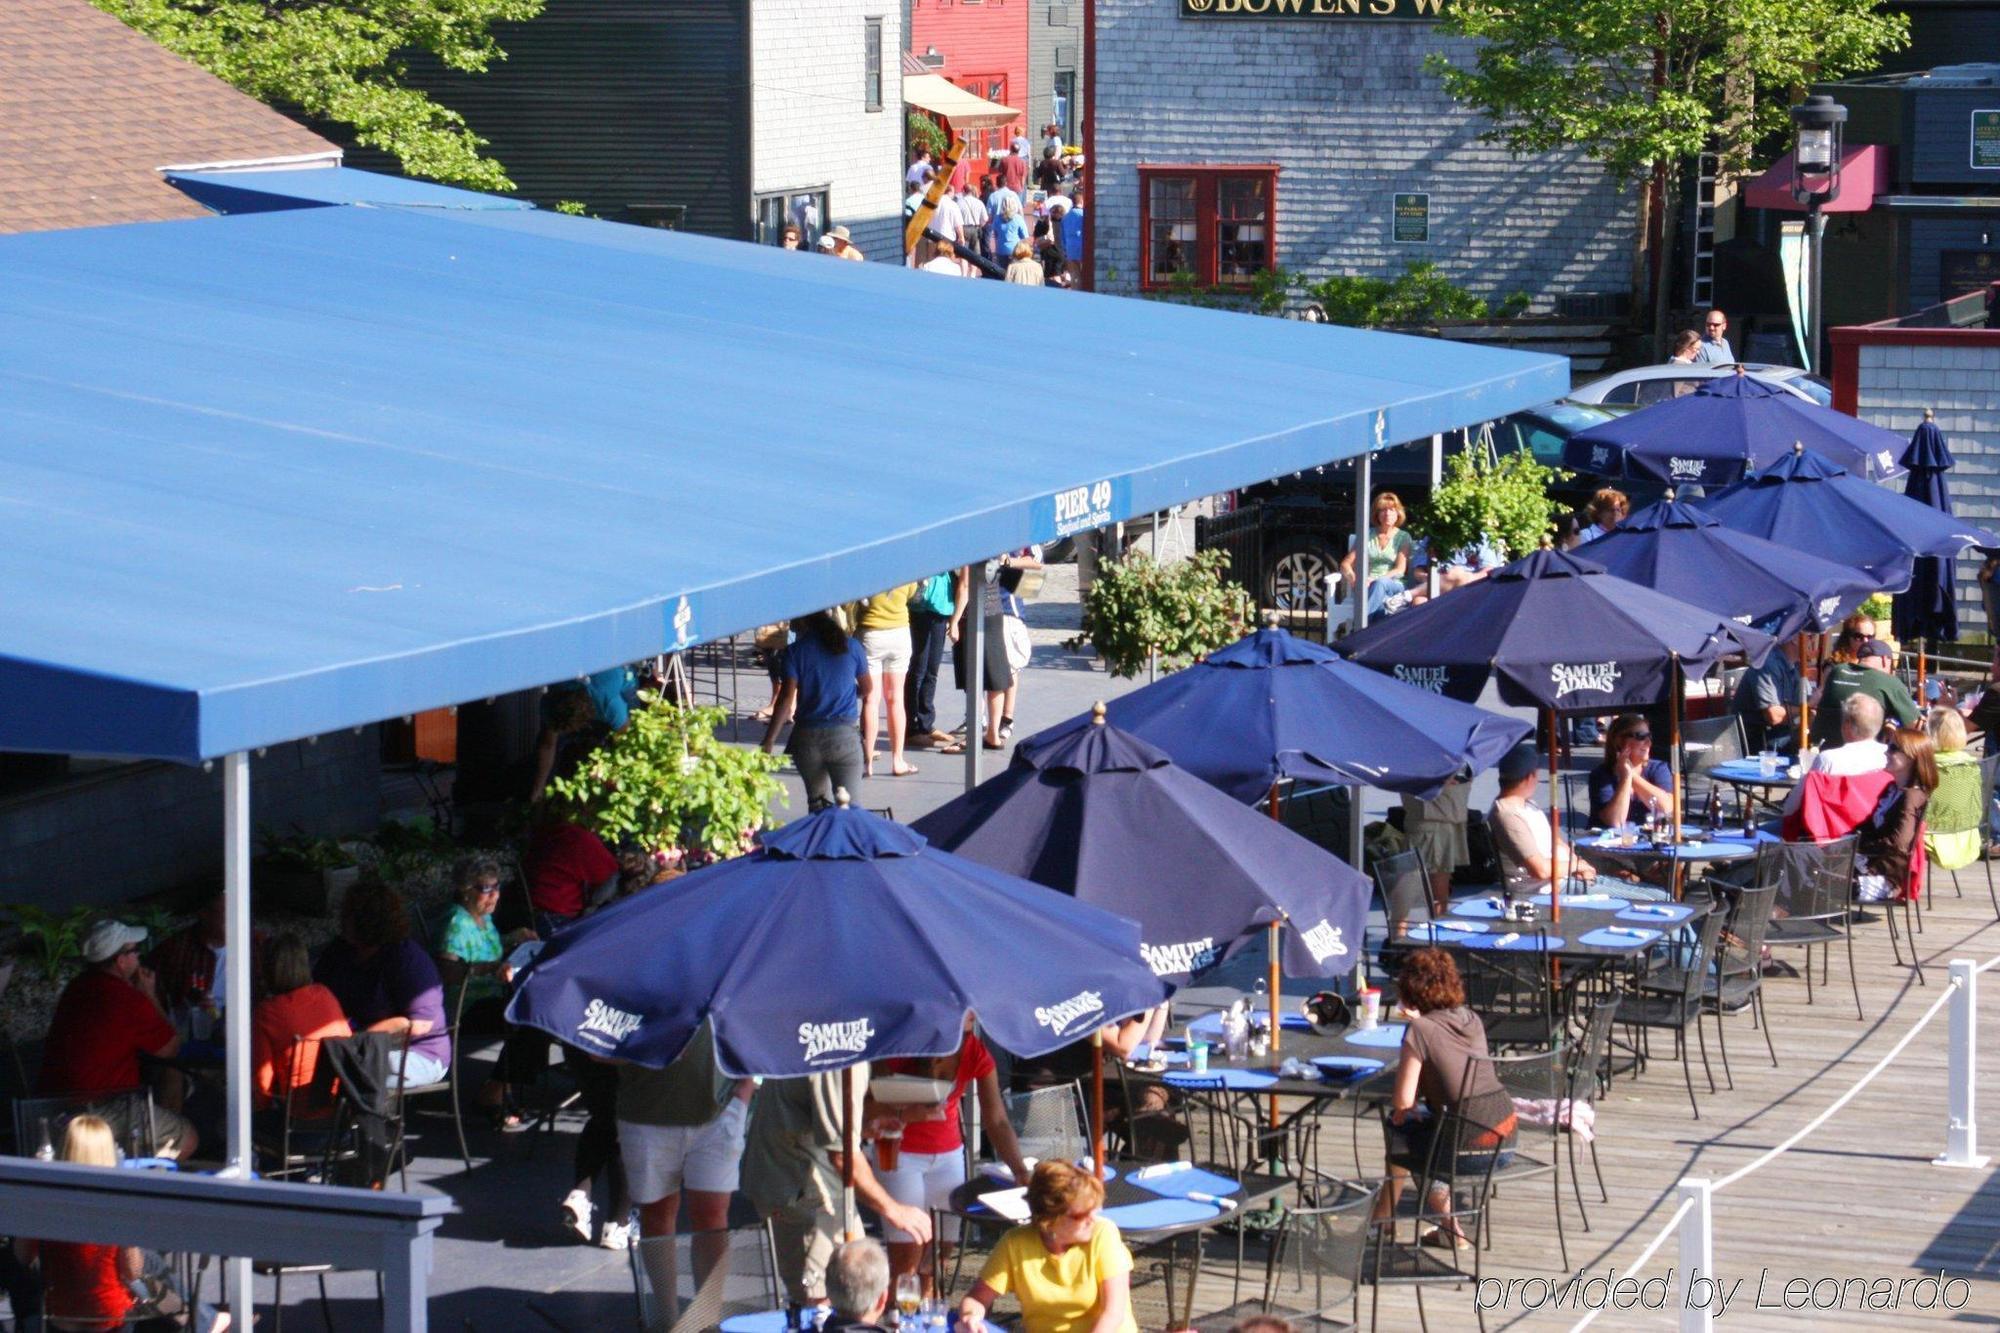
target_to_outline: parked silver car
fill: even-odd
[[[1736,373],[1735,365],[1668,363],[1626,369],[1591,381],[1573,389],[1568,396],[1573,401],[1598,404],[1616,412],[1641,407],[1690,391],[1702,381]],[[1796,367],[1745,362],[1743,372],[1822,406],[1831,406],[1831,389],[1827,382]]]

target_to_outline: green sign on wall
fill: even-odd
[[[1359,19],[1390,20],[1437,20],[1449,0],[1180,0],[1180,17],[1194,19],[1237,18],[1277,18],[1333,21]]]
[[[1974,169],[2000,170],[2000,109],[1974,110],[1971,114],[1971,133],[1970,166]]]
[[[1429,243],[1430,206],[1428,193],[1398,193],[1393,196],[1393,240],[1397,243]]]

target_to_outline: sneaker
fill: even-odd
[[[590,1196],[582,1189],[572,1189],[563,1201],[560,1209],[563,1225],[577,1234],[586,1243],[591,1242],[594,1207]]]
[[[630,1248],[633,1235],[633,1228],[629,1222],[607,1222],[603,1227],[598,1243],[601,1248],[613,1251],[624,1251]]]

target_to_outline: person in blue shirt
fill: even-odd
[[[1622,714],[1613,721],[1605,739],[1605,760],[1591,771],[1588,781],[1591,803],[1591,822],[1594,827],[1615,828],[1624,823],[1641,823],[1649,809],[1662,818],[1678,819],[1678,801],[1669,764],[1651,757],[1652,730],[1646,718],[1638,714]]]
[[[862,692],[873,687],[864,649],[834,612],[821,610],[794,622],[795,641],[785,651],[784,682],[761,746],[766,753],[774,753],[777,734],[788,718],[795,720],[787,748],[805,784],[809,813],[832,806],[837,788],[858,792],[864,760],[858,728]]]
[[[1709,309],[1704,318],[1701,343],[1696,356],[1696,363],[1710,365],[1733,364],[1738,360],[1727,339],[1728,320],[1726,314],[1718,309]]]

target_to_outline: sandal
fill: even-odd
[[[892,767],[888,776],[895,777],[913,776],[920,772],[919,766],[913,764],[905,763],[901,768]]]
[[[1472,1244],[1462,1235],[1455,1231],[1449,1232],[1435,1225],[1428,1225],[1421,1234],[1419,1243],[1423,1246],[1460,1251],[1471,1251]]]
[[[955,738],[950,741],[936,747],[936,753],[944,755],[961,755],[967,750],[963,740]]]
[[[1004,739],[1000,742],[982,740],[983,748],[988,751],[1001,751],[1007,749]]]
[[[489,1126],[498,1133],[516,1133],[523,1132],[529,1128],[529,1124],[516,1107],[509,1103],[504,1102],[481,1107],[487,1119]]]
[[[1007,716],[1003,716],[999,729],[999,734],[1002,741],[1010,739],[1014,728],[1014,718]]]

